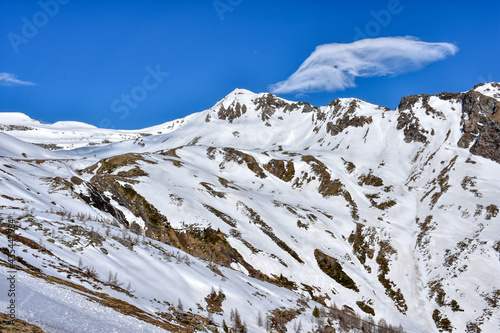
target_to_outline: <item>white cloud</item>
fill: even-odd
[[[287,80],[271,85],[271,91],[275,93],[297,93],[344,90],[346,88],[355,87],[355,77],[366,77],[395,75],[419,69],[430,63],[441,60],[456,53],[458,49],[455,45],[448,43],[430,43],[421,41],[413,37],[383,37],[385,38],[365,39],[346,44],[340,44],[336,43],[320,45],[315,50]]]
[[[10,73],[0,72],[0,86],[7,86],[26,85],[35,85],[34,83],[30,82],[24,81],[17,79],[16,75]]]

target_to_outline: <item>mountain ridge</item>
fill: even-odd
[[[100,220],[112,221],[114,237],[124,230],[193,256],[198,266],[205,259],[220,270],[231,269],[274,286],[276,295],[285,287],[298,300],[308,296],[311,307],[345,306],[358,313],[404,327],[409,332],[466,331],[493,330],[500,315],[497,305],[500,289],[496,277],[499,273],[500,229],[494,222],[498,214],[500,191],[494,176],[499,170],[498,145],[500,83],[480,84],[468,92],[407,96],[394,111],[356,99],[338,99],[320,108],[307,103],[286,101],[268,93],[255,94],[238,88],[209,109],[159,127],[166,131],[154,134],[138,131],[128,140],[112,130],[108,134],[110,143],[90,144],[107,138],[105,131],[99,132],[100,138],[71,144],[78,148],[54,151],[31,149],[27,143],[14,151],[3,152],[0,177],[2,216],[11,215],[41,223],[84,228],[83,222],[58,221],[53,210],[90,215],[106,252],[118,245],[115,238],[105,237]],[[45,244],[49,250],[74,263],[73,250],[61,251],[69,245],[68,235],[48,237],[32,226],[23,231],[24,235]],[[77,246],[80,257],[94,256],[112,264],[113,270],[126,277],[128,270],[120,265],[120,253],[111,259],[93,246]],[[223,310],[214,320],[221,325],[235,304],[256,317],[255,310],[239,301],[236,293],[221,305]],[[173,290],[194,310],[208,292],[188,295]],[[151,296],[138,288],[135,293],[139,307],[144,309]],[[134,258],[143,251],[143,242],[128,243],[121,237],[123,245],[131,246]],[[2,130],[7,133],[29,141],[29,131]],[[187,267],[181,272],[188,285],[191,273]],[[269,300],[260,297],[261,306],[271,311]],[[239,277],[231,273],[232,278],[224,283],[227,289]],[[247,324],[256,332],[264,330],[248,320]],[[243,288],[250,303],[258,300]],[[298,317],[306,321],[308,311],[301,311]],[[166,297],[169,304],[175,304],[176,298]],[[106,274],[106,268],[98,267],[101,276]],[[54,143],[54,137],[49,137],[44,143]],[[157,312],[168,310],[157,304]],[[282,306],[293,310],[292,302]],[[332,322],[331,327],[346,330]],[[137,278],[138,285],[148,283]],[[287,328],[292,331],[293,319]]]

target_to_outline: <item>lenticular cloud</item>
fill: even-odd
[[[366,77],[396,75],[406,72],[417,70],[430,63],[445,59],[448,56],[453,55],[459,50],[455,45],[448,43],[430,43],[421,41],[413,37],[383,37],[385,38],[366,39],[347,44],[340,44],[336,43],[320,45],[288,79],[277,83],[271,86],[271,91],[275,93],[297,93],[344,90],[346,88],[355,87],[355,77]]]

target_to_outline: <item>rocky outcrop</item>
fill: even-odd
[[[286,182],[291,181],[295,175],[295,171],[294,164],[292,160],[286,161],[273,159],[263,166],[269,172],[275,176]]]
[[[53,143],[31,143],[42,148],[49,150],[59,150],[65,148],[63,147]]]
[[[462,119],[461,123],[463,135],[457,143],[459,147],[469,149],[472,154],[478,155],[492,160],[500,164],[500,124],[499,117],[500,103],[493,98],[485,96],[475,91],[470,91],[465,93],[462,99]]]
[[[235,162],[239,164],[245,163],[249,169],[259,177],[263,179],[267,177],[264,171],[254,157],[250,155],[236,149],[227,147],[222,150],[225,154],[224,159],[225,162]]]
[[[302,102],[290,103],[272,94],[269,93],[254,99],[253,102],[256,111],[260,112],[259,116],[261,117],[262,121],[267,122],[275,113],[279,109],[285,113],[289,113],[296,110],[301,110],[305,113],[316,111],[320,110],[319,109],[306,102]],[[222,105],[220,105],[217,115],[218,119],[223,120],[228,120],[229,123],[233,123],[234,119],[239,118],[247,112],[248,107],[244,104],[240,104],[240,102],[235,101],[226,108]],[[207,114],[205,121],[210,122],[211,118],[211,114]]]
[[[287,106],[287,103],[283,100],[271,94],[267,94],[262,97],[255,99],[254,102],[256,105],[256,111],[261,110],[261,120],[265,121],[269,120],[274,113],[275,113],[278,108],[283,108]]]
[[[397,109],[399,110],[398,122],[396,128],[398,130],[403,130],[404,135],[404,139],[406,143],[414,142],[427,143],[427,139],[426,135],[429,132],[423,129],[418,118],[413,111],[413,107],[421,100],[422,96],[416,95],[410,95],[412,96],[403,97]]]
[[[320,110],[317,107],[313,106],[310,104],[306,102],[300,102],[296,103],[290,105],[292,106],[303,107],[302,111],[303,113],[307,113]]]
[[[336,99],[327,105],[333,108],[331,115],[331,119],[336,118],[335,122],[331,121],[327,122],[326,126],[326,130],[330,135],[335,136],[337,135],[349,127],[362,127],[367,124],[371,124],[373,120],[371,116],[359,116],[355,114],[355,111],[358,106],[358,101],[356,100],[351,101],[347,110],[340,116],[343,110],[343,106],[340,99]]]
[[[0,123],[0,131],[30,131],[35,130],[35,128],[27,126],[19,125],[1,125]]]
[[[85,202],[91,206],[96,208],[101,211],[108,213],[111,215],[121,224],[128,226],[130,225],[123,213],[112,205],[109,198],[104,195],[99,189],[91,184],[85,183],[88,190],[88,194],[79,194],[79,197]]]
[[[476,91],[472,90],[465,93],[442,93],[435,96],[443,100],[458,102],[462,104],[461,128],[462,135],[456,144],[461,148],[468,149],[472,154],[484,157],[500,163],[500,111],[500,102],[494,98],[486,96]],[[436,118],[446,119],[445,115],[441,112],[431,107],[429,103],[430,95],[414,95],[403,97],[398,107],[399,114],[396,129],[403,130],[405,143],[414,142],[428,143],[428,137],[429,131],[422,127],[419,119],[415,114],[414,109],[417,105],[425,110],[426,115]]]
[[[235,119],[240,117],[247,112],[247,108],[245,104],[241,105],[238,101],[234,106],[230,105],[226,110],[222,104],[217,114],[219,119],[224,120],[228,120],[230,124]],[[210,120],[207,117],[208,121]]]
[[[254,100],[254,102],[256,105],[256,111],[262,110],[260,115],[262,120],[265,121],[269,120],[276,110],[282,108],[284,113],[289,113],[296,110],[302,109],[302,112],[306,113],[316,111],[319,109],[306,102],[287,103],[287,102],[280,98],[271,94],[267,94],[263,96]]]
[[[322,271],[331,278],[344,287],[355,291],[359,293],[359,289],[356,284],[350,276],[346,274],[338,260],[324,253],[318,249],[314,249],[314,255],[319,266]]]

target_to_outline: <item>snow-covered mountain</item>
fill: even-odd
[[[224,325],[241,328],[234,317],[240,317],[248,332],[283,331],[381,331],[391,324],[393,331],[422,332],[494,332],[500,330],[500,226],[498,217],[500,202],[500,112],[500,83],[487,83],[466,92],[404,97],[395,111],[354,98],[334,100],[326,106],[314,107],[307,103],[286,101],[270,94],[237,89],[209,109],[169,123],[138,131],[107,130],[76,122],[42,124],[22,114],[0,113],[0,212],[2,244],[7,244],[9,226],[16,225],[15,263],[18,271],[18,317],[49,331],[186,332],[223,330]],[[2,246],[0,278],[8,276],[9,249]],[[2,292],[0,302],[4,309],[9,300]]]
[[[182,119],[151,127],[136,131],[124,130],[101,129],[89,124],[73,121],[60,121],[53,124],[45,124],[31,118],[24,114],[16,112],[5,112],[0,114],[0,131],[8,134],[17,138],[44,148],[50,150],[56,150],[63,149],[68,150],[86,146],[101,145],[127,140],[138,139],[147,136],[162,134],[167,133],[177,128],[183,124],[184,120]]]

